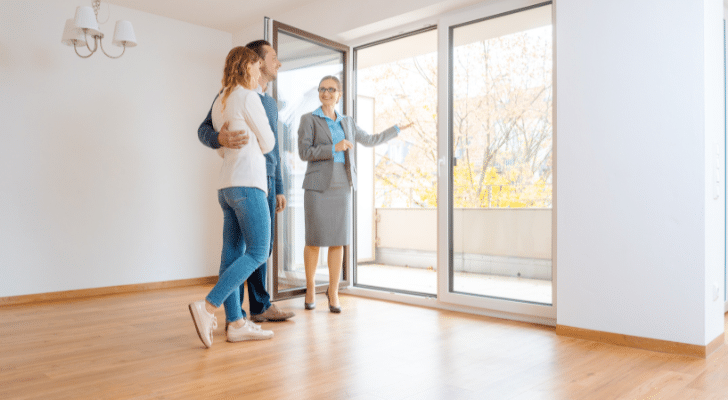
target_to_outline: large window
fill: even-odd
[[[353,243],[346,257],[345,271],[354,272],[351,292],[421,304],[450,304],[492,311],[498,315],[548,323],[555,318],[553,278],[553,219],[555,202],[553,50],[552,5],[538,0],[510,0],[485,3],[438,17],[437,25],[354,47],[348,112],[365,131],[375,134],[395,125],[412,125],[395,139],[373,148],[358,144],[354,147],[358,180],[354,200]],[[281,148],[290,205],[279,220],[276,283],[276,296],[303,294],[301,261],[302,225],[299,186],[304,167],[295,158],[296,116],[314,108],[315,83],[309,75],[347,73],[348,48],[319,37],[313,44],[308,37],[290,30],[280,36],[279,56],[287,57],[279,76],[282,131],[285,143]],[[317,289],[326,289],[324,268],[316,273]]]
[[[437,36],[435,30],[431,29],[356,49],[356,115],[358,124],[371,133],[379,132],[395,124],[413,124],[411,128],[402,131],[398,138],[373,149],[357,146],[359,179],[357,198],[357,229],[358,241],[355,284],[434,296],[437,291],[436,260],[437,166]]]
[[[552,304],[552,225],[553,75],[551,5],[541,4],[524,9],[473,20],[439,27],[448,31],[448,91],[439,86],[437,41],[438,30],[430,29],[355,48],[355,111],[358,124],[370,132],[378,132],[396,123],[414,123],[399,138],[372,150],[358,146],[359,191],[357,195],[357,260],[354,278],[355,285],[432,296],[442,292],[451,302],[455,296],[476,296],[545,305]],[[438,100],[447,95],[449,132],[438,132]],[[438,292],[437,266],[448,267],[446,291]],[[438,201],[438,179],[448,178],[448,201]],[[449,227],[449,248],[438,247],[438,231]],[[447,224],[438,224],[438,206],[449,209]],[[438,261],[438,251],[451,253],[447,264]],[[447,170],[440,160],[445,150],[451,166]],[[442,146],[442,134],[448,135],[448,145]],[[442,169],[450,172],[449,176],[438,175]]]
[[[553,106],[551,5],[545,5],[452,27],[451,74],[452,196],[452,291],[456,292],[551,305],[552,193]]]

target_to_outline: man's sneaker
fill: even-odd
[[[213,331],[217,326],[216,316],[208,312],[205,307],[205,301],[201,300],[189,304],[189,309],[199,337],[207,349],[211,347],[213,339]]]
[[[236,328],[232,325],[229,326],[227,332],[227,340],[230,342],[236,342],[250,340],[263,340],[272,338],[274,333],[268,330],[263,330],[258,326],[249,321],[244,319],[244,324],[241,328]]]
[[[251,319],[256,322],[273,322],[284,321],[296,315],[292,312],[289,312],[280,310],[276,305],[272,304],[266,311],[260,314],[255,315],[251,315]]]

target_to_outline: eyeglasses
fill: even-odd
[[[337,92],[337,89],[332,87],[329,88],[319,87],[318,90],[321,93],[329,92],[329,93],[333,94]]]

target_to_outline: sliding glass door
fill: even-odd
[[[353,271],[353,290],[365,289],[418,296],[452,304],[494,311],[504,316],[515,315],[555,319],[554,294],[556,174],[555,155],[553,10],[551,3],[532,0],[491,2],[440,17],[438,25],[354,48],[352,93],[347,92],[347,47],[275,22],[272,39],[283,64],[275,88],[280,110],[279,136],[288,208],[279,215],[273,276],[274,299],[304,294],[303,244],[304,232],[302,179],[307,165],[299,159],[296,144],[299,116],[318,107],[317,85],[322,76],[331,74],[343,77],[346,99],[359,126],[373,134],[396,124],[413,124],[394,140],[371,149],[356,144],[358,189],[354,197],[353,246],[347,249],[342,285],[350,286],[347,271]],[[319,289],[325,289],[328,275],[323,263],[315,276]]]
[[[357,261],[354,277],[355,286],[435,297],[437,292],[437,198],[437,115],[435,111],[437,106],[437,30],[433,27],[383,41],[354,48],[356,99],[354,106],[357,123],[368,132],[376,133],[396,124],[414,124],[395,139],[374,148],[357,145],[359,179],[357,197]]]
[[[354,287],[433,297],[438,301],[517,314],[553,318],[554,236],[553,219],[555,199],[554,195],[553,46],[552,9],[550,2],[515,0],[488,4],[442,17],[437,26],[354,47],[354,111],[358,123],[369,132],[378,132],[395,123],[413,123],[413,127],[402,132],[397,139],[371,150],[358,145],[360,179],[357,200],[357,242]]]
[[[440,296],[443,301],[516,313],[553,317],[553,221],[554,199],[553,47],[552,8],[549,2],[499,12],[496,5],[483,7],[482,15],[472,12],[445,18],[439,26],[441,59],[440,67],[446,69],[440,76],[440,83],[447,88],[440,91],[440,129],[448,134],[440,136],[440,161],[447,171],[448,188],[440,190],[440,216],[441,226],[448,228],[439,237],[449,245],[440,262],[448,267],[440,276]]]

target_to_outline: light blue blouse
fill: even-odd
[[[324,118],[328,126],[332,136],[332,141],[334,145],[332,145],[332,150],[334,162],[344,163],[345,159],[344,152],[339,150],[339,152],[335,151],[335,145],[345,139],[345,134],[342,127],[341,122],[343,118],[340,114],[335,111],[337,117],[335,121],[328,117],[324,115],[321,107],[320,107],[314,111],[313,115]]]

